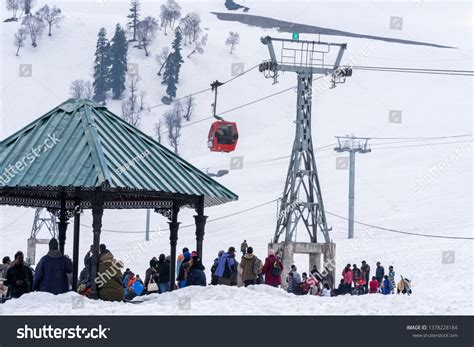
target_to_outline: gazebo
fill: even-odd
[[[203,208],[237,200],[238,196],[142,132],[111,112],[105,107],[86,99],[69,99],[0,143],[0,204],[29,207],[42,207],[54,212],[58,219],[58,239],[60,251],[64,254],[68,220],[74,217],[73,255],[73,289],[77,288],[79,249],[80,213],[83,209],[92,209],[93,252],[92,261],[92,279],[96,278],[99,259],[99,246],[104,209],[153,209],[169,219],[170,245],[170,288],[174,288],[176,269],[176,248],[179,228],[178,213],[184,207],[195,209],[196,251],[201,255],[207,217]],[[97,283],[93,281],[93,297],[97,297]]]

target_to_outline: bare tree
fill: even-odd
[[[154,38],[158,27],[158,23],[155,18],[149,16],[138,22],[137,29],[137,34],[139,42],[139,48],[143,47],[145,51],[145,56],[149,56],[147,48],[150,45]]]
[[[90,81],[86,81],[81,79],[79,80],[75,80],[71,83],[70,90],[70,96],[73,98],[79,98],[92,99],[93,93],[93,89],[92,84]]]
[[[176,21],[181,17],[181,8],[179,4],[174,0],[167,0],[167,4],[166,5],[168,8],[168,10],[170,18],[170,26],[173,30]]]
[[[54,5],[51,9],[47,4],[43,6],[43,7],[39,9],[38,13],[48,25],[48,36],[52,36],[51,29],[52,31],[52,26],[60,27],[59,26],[60,22],[64,19],[64,17],[61,12],[61,9],[55,6]]]
[[[19,0],[7,0],[6,3],[7,10],[12,12],[12,17],[16,22],[17,18],[17,13],[20,6]]]
[[[182,29],[183,31],[183,35],[187,38],[188,38],[189,43],[196,42],[201,31],[200,24],[201,24],[201,20],[199,14],[196,12],[191,12],[184,17],[181,22]]]
[[[82,98],[84,93],[84,80],[75,80],[71,83],[70,88],[70,96],[73,98]]]
[[[180,18],[181,14],[181,9],[180,5],[175,2],[175,0],[167,0],[166,4],[161,5],[160,10],[160,28],[164,28],[165,32],[165,35],[167,35],[166,29],[168,25],[172,29],[176,21]]]
[[[14,45],[17,47],[16,56],[19,56],[19,52],[20,50],[24,45],[25,39],[26,41],[28,31],[27,30],[25,27],[21,26],[15,34],[14,37]]]
[[[194,112],[195,104],[195,100],[194,96],[190,95],[186,97],[183,103],[183,117],[186,121],[190,121],[191,118]]]
[[[162,136],[161,138],[162,132],[162,121],[160,120],[159,122],[155,124],[154,128],[154,132],[158,142],[161,143]]]
[[[179,108],[179,107],[174,106],[173,110],[167,111],[164,115],[164,119],[168,134],[168,138],[169,142],[173,149],[176,154],[178,154],[181,133],[182,121],[182,114]]]
[[[190,58],[193,54],[197,53],[202,54],[204,53],[204,47],[205,47],[207,43],[208,35],[206,34],[203,36],[202,36],[200,40],[199,40],[195,43],[194,48],[187,57],[188,58]]]
[[[22,25],[23,26],[28,30],[31,41],[31,43],[33,47],[37,47],[37,42],[38,40],[41,36],[44,30],[45,26],[41,17],[37,14],[33,16],[29,15],[23,18]]]
[[[239,44],[240,40],[240,37],[238,33],[236,32],[229,32],[229,35],[225,43],[226,45],[230,45],[230,54],[232,54],[236,45]]]
[[[92,85],[91,81],[87,80],[84,84],[83,98],[92,100],[94,93],[93,85]]]
[[[140,80],[139,76],[136,74],[129,74],[127,82],[128,92],[128,98],[122,102],[121,108],[122,114],[122,118],[129,123],[135,127],[139,127],[141,121],[141,117],[144,110],[145,101],[145,92],[143,91],[139,93],[138,88],[138,84]]]
[[[164,27],[164,34],[167,35],[166,29],[171,19],[169,11],[166,5],[164,4],[163,3],[160,7],[160,28],[163,29]]]

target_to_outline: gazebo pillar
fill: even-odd
[[[98,291],[96,279],[98,270],[100,251],[100,237],[102,224],[103,208],[103,200],[101,196],[100,197],[101,192],[97,193],[96,192],[92,201],[92,211],[93,221],[92,225],[93,229],[93,236],[92,259],[92,267],[91,271],[92,287],[92,299],[98,299]]]
[[[74,211],[74,224],[73,247],[73,267],[72,290],[77,291],[78,278],[79,258],[79,245],[80,223],[80,216],[81,212],[80,205],[80,200],[77,199],[75,202]]]
[[[59,251],[60,251],[63,256],[64,254],[65,243],[66,237],[66,233],[68,222],[66,206],[66,197],[64,193],[60,195],[62,196],[61,197],[58,227],[58,237]]]
[[[203,242],[205,231],[205,227],[206,221],[208,217],[204,215],[204,195],[198,199],[196,210],[197,214],[194,216],[196,229],[195,233],[196,235],[196,250],[198,254],[201,259],[203,258],[202,249],[203,251]]]
[[[178,220],[179,206],[176,201],[173,201],[171,220],[172,221],[168,222],[170,230],[170,258],[171,256],[170,263],[170,291],[173,291],[175,286],[176,272],[176,249],[178,237],[179,224]]]

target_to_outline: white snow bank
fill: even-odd
[[[296,296],[279,289],[264,285],[241,288],[224,286],[190,287],[163,294],[157,294],[136,298],[135,301],[143,299],[143,303],[114,303],[97,300],[86,299],[73,292],[55,296],[51,294],[36,292],[25,295],[19,299],[13,299],[0,306],[0,313],[7,315],[62,315],[66,314],[79,315],[209,315],[342,315],[347,314],[356,315],[360,314],[367,315],[403,315],[412,312],[419,314],[430,314],[436,313],[452,314],[449,303],[438,302],[433,305],[427,305],[422,296],[415,294],[411,296],[403,295],[392,295],[386,296],[379,294],[356,296],[342,296],[329,298],[313,296]],[[465,311],[457,307],[456,314],[470,314],[465,306]]]

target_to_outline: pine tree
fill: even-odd
[[[162,84],[167,86],[166,90],[167,94],[171,99],[176,97],[177,84],[179,81],[179,73],[181,65],[183,61],[181,54],[181,49],[182,35],[178,29],[175,34],[175,38],[172,44],[173,51],[170,55],[165,65],[165,70],[163,76]]]
[[[175,67],[174,70],[176,82],[177,84],[179,81],[179,75],[181,64],[182,63],[184,62],[182,58],[181,51],[182,35],[180,31],[181,30],[176,30],[175,34],[175,38],[173,42],[172,43],[172,47],[174,50],[174,54],[173,58]]]
[[[110,56],[111,67],[110,70],[109,84],[112,89],[114,99],[120,99],[121,96],[125,89],[125,85],[127,68],[127,61],[128,43],[126,38],[124,29],[117,23],[114,36],[111,41]]]
[[[126,17],[130,19],[128,23],[128,27],[129,29],[133,29],[133,37],[131,41],[137,41],[136,35],[137,27],[137,26],[139,22],[139,16],[140,4],[138,0],[131,0],[130,9],[129,8],[130,14]]]
[[[106,37],[106,32],[105,28],[100,28],[98,35],[94,64],[94,80],[93,84],[94,92],[93,100],[105,104],[106,94],[109,88],[109,84],[108,82],[110,71],[110,45],[108,40]]]

